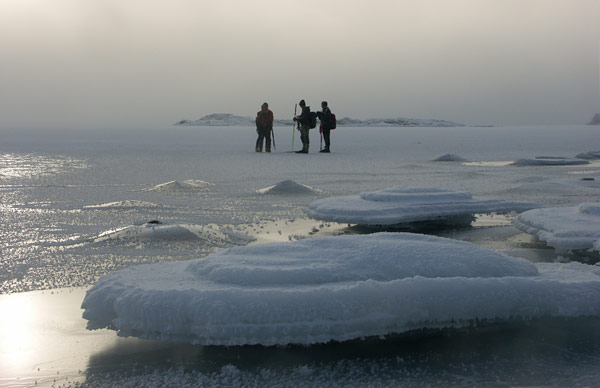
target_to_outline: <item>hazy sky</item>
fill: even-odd
[[[552,124],[585,123],[600,109],[600,0],[253,0],[0,0],[0,127],[136,127],[169,125],[180,119],[195,119],[212,112],[254,115],[263,101],[268,101],[277,118],[292,118],[294,104],[303,97],[315,110],[325,98],[338,117],[369,118],[380,117],[436,118],[471,124]]]

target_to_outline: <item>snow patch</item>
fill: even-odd
[[[310,344],[400,333],[421,328],[463,327],[477,320],[507,321],[513,318],[600,316],[600,272],[597,267],[581,264],[533,263],[485,249],[466,242],[409,233],[378,233],[369,235],[312,238],[290,243],[277,243],[224,249],[204,258],[189,261],[136,266],[112,273],[99,280],[87,293],[82,305],[89,329],[108,327],[118,331],[118,335],[188,342],[206,345],[282,345],[291,343]]]
[[[192,179],[180,182],[178,181],[172,181],[163,183],[150,188],[145,190],[148,191],[172,192],[193,191],[198,190],[202,190],[206,189],[211,186],[214,186],[214,184],[200,180]]]
[[[533,203],[509,201],[498,199],[486,199],[474,197],[468,192],[460,192],[436,188],[413,188],[395,187],[373,192],[362,193],[358,195],[325,198],[310,203],[305,212],[311,217],[320,220],[366,225],[390,225],[429,221],[438,221],[455,217],[467,217],[469,222],[476,213],[503,213],[528,210],[540,206]]]
[[[321,190],[315,189],[311,187],[306,185],[300,184],[291,180],[285,180],[277,183],[277,184],[257,190],[258,194],[312,194],[321,192]]]

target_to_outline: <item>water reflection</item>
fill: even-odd
[[[76,169],[87,168],[84,161],[65,156],[52,156],[33,154],[22,154],[6,153],[0,155],[0,178],[33,178],[61,173]]]
[[[222,374],[234,369],[256,383],[290,385],[297,377],[305,377],[304,385],[311,382],[328,386],[338,386],[350,383],[358,387],[363,383],[388,386],[405,383],[434,384],[439,386],[441,382],[473,385],[502,384],[562,386],[575,375],[583,381],[592,381],[600,376],[600,334],[596,328],[600,319],[546,319],[533,321],[515,321],[511,323],[476,323],[465,329],[422,330],[395,336],[309,346],[266,347],[258,346],[224,347],[142,341],[118,344],[90,356],[86,373],[89,380],[101,381],[108,378],[115,381],[153,374],[163,374],[167,380],[172,377],[175,369],[196,379],[202,376],[220,380]]]

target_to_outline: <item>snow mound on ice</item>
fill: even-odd
[[[309,216],[319,220],[368,225],[390,225],[429,221],[438,221],[455,217],[466,217],[469,223],[475,213],[504,213],[514,211],[523,211],[538,207],[539,205],[526,202],[507,201],[498,199],[486,199],[474,197],[468,192],[460,192],[436,188],[411,188],[396,187],[387,189],[355,195],[320,199],[310,203],[306,211]]]
[[[124,228],[103,233],[93,240],[97,243],[109,241],[161,242],[159,241],[193,241],[198,240],[205,241],[214,246],[221,246],[225,244],[244,244],[253,240],[253,238],[234,231],[228,228],[224,228],[213,225],[175,224],[166,224],[156,221],[152,221],[141,225],[131,225]]]
[[[454,154],[445,154],[433,160],[433,161],[448,162],[463,162],[468,161],[468,160]]]
[[[83,209],[102,210],[112,210],[114,209],[119,210],[123,210],[139,208],[156,208],[161,206],[154,203],[144,201],[134,200],[123,200],[125,201],[110,202],[101,204],[84,206]]]
[[[600,268],[579,263],[559,264],[551,263],[537,264],[491,251],[466,242],[409,233],[376,233],[378,234],[312,238],[290,243],[276,243],[225,249],[201,259],[179,262],[142,265],[114,272],[100,279],[87,293],[82,305],[89,329],[108,327],[117,330],[119,335],[188,342],[206,345],[282,345],[291,343],[310,344],[392,334],[423,328],[462,327],[476,320],[506,321],[516,318],[600,316]]]
[[[600,201],[591,203],[584,203],[574,207],[550,208],[533,209],[520,214],[514,222],[515,226],[525,232],[533,235],[540,240],[560,251],[581,250],[590,250],[598,246],[600,239]]]
[[[285,180],[277,183],[277,184],[257,190],[258,194],[312,194],[316,193],[321,192],[320,190],[295,182],[291,180]]]
[[[587,160],[576,158],[570,158],[547,156],[541,156],[531,159],[520,159],[513,162],[513,165],[522,166],[557,166],[576,165],[580,165],[589,164],[589,161]]]
[[[600,159],[600,151],[591,151],[587,152],[581,153],[575,156],[577,157],[575,158],[592,160],[595,159]]]
[[[199,190],[203,190],[211,186],[214,186],[214,184],[200,180],[193,179],[189,179],[181,182],[177,181],[173,181],[162,183],[146,190],[149,191],[173,192],[192,191]]]

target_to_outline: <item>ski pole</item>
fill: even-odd
[[[295,128],[295,124],[294,126],[293,124],[292,131],[292,153],[294,150],[294,142]],[[294,114],[294,118],[296,117],[297,109],[297,102],[295,105]],[[294,124],[294,122],[292,123]]]

